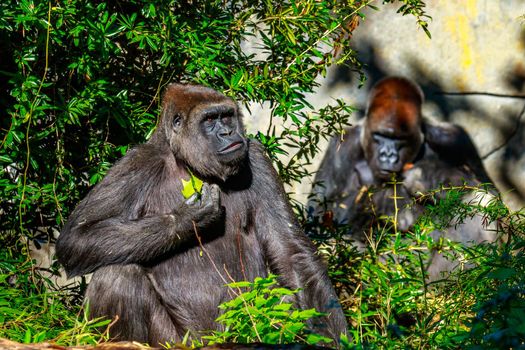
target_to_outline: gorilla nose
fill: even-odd
[[[219,131],[219,136],[226,137],[231,135],[233,131],[233,129],[228,129],[224,128]]]
[[[381,163],[385,163],[393,165],[394,164],[398,162],[399,158],[397,152],[393,152],[389,151],[391,152],[381,152],[379,156],[379,160]]]

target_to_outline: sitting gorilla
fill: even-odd
[[[239,108],[233,100],[209,88],[191,85],[171,84],[163,96],[161,120],[149,142],[132,149],[110,169],[105,178],[91,190],[71,214],[57,241],[57,255],[70,277],[94,272],[86,294],[91,317],[119,318],[111,329],[113,339],[146,342],[154,346],[168,342],[180,342],[188,331],[193,337],[204,331],[217,329],[218,305],[235,297],[236,291],[225,287],[226,283],[268,276],[269,272],[278,275],[280,285],[292,289],[302,289],[294,296],[297,306],[304,309],[314,308],[327,315],[314,320],[310,326],[313,331],[337,340],[346,330],[347,324],[326,270],[312,243],[299,228],[277,175],[262,146],[255,141],[246,138]],[[183,180],[194,176],[204,181],[203,187],[188,199],[183,196]]]
[[[431,123],[421,116],[421,107],[424,98],[421,89],[410,80],[398,77],[388,77],[378,82],[371,90],[365,117],[363,124],[346,129],[342,137],[333,138],[317,173],[308,206],[311,214],[324,217],[324,224],[336,223],[349,225],[352,237],[359,248],[367,244],[365,233],[369,231],[374,218],[384,215],[393,216],[398,207],[397,230],[407,231],[424,210],[424,201],[415,201],[421,192],[436,189],[441,185],[460,186],[464,184],[475,186],[491,181],[484,169],[480,158],[468,134],[459,126],[448,123]],[[461,242],[494,240],[494,235],[484,228],[480,218],[472,218],[456,229],[450,228],[445,235],[451,240]],[[453,268],[454,262],[447,262],[440,254],[435,254],[427,269],[432,280],[438,277],[439,273]],[[445,232],[433,232],[435,239]],[[392,181],[395,176],[396,186]],[[395,194],[397,205],[393,199]]]

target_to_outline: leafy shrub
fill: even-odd
[[[227,342],[246,343],[259,342],[273,344],[285,344],[295,342],[303,342],[308,344],[329,343],[333,340],[309,331],[307,326],[308,320],[323,315],[314,309],[306,310],[301,310],[294,308],[291,297],[299,291],[278,287],[276,276],[271,275],[266,278],[257,278],[252,282],[235,282],[227,285],[231,289],[236,291],[237,297],[218,306],[225,312],[216,320],[224,327],[224,331],[214,331],[211,336],[204,336],[203,339],[212,343],[223,343]]]
[[[477,262],[477,268],[467,272],[464,277],[464,285],[471,290],[475,303],[472,309],[473,313],[469,319],[467,332],[457,337],[465,342],[469,349],[525,349],[525,343],[525,213],[524,209],[513,213],[499,203],[495,204],[499,211],[498,223],[506,241],[501,245],[487,245],[474,248],[471,254]],[[494,215],[495,211],[491,211],[489,207],[485,215]]]
[[[12,232],[14,236],[2,238],[16,240],[19,234],[33,235],[37,228],[60,227],[74,206],[90,187],[101,179],[112,163],[126,152],[129,146],[143,142],[154,129],[159,110],[159,96],[166,84],[175,81],[198,83],[218,89],[244,103],[266,103],[270,105],[272,118],[266,132],[256,135],[267,148],[285,182],[298,181],[307,174],[304,167],[318,151],[317,143],[343,127],[352,109],[341,100],[314,112],[305,95],[315,91],[319,84],[316,78],[325,74],[328,67],[336,62],[358,69],[355,53],[349,46],[351,34],[369,1],[344,2],[307,0],[283,2],[242,0],[225,3],[221,1],[193,2],[191,6],[184,2],[171,1],[133,0],[114,2],[100,2],[85,0],[58,1],[28,0],[0,2],[0,42],[3,52],[0,68],[0,88],[8,93],[0,95],[0,128],[3,132],[0,143],[0,194],[5,200],[0,203],[0,232]],[[426,25],[421,1],[404,1],[402,12],[416,15],[422,25]],[[290,161],[279,160],[275,155],[288,153]],[[276,130],[276,124],[287,122],[280,132]]]
[[[66,296],[63,292],[52,292],[45,288],[46,281],[41,278],[35,271],[31,262],[21,255],[13,256],[4,247],[0,251],[0,337],[20,342],[27,343],[46,341],[51,341],[64,345],[95,344],[106,337],[98,332],[98,328],[107,325],[109,321],[94,320],[88,321],[86,315],[82,318],[77,317],[82,311],[80,307],[67,305],[64,301],[70,299],[70,295]]]
[[[370,243],[366,251],[360,252],[346,238],[347,228],[343,226],[328,228],[320,226],[318,222],[310,223],[310,229],[317,233],[317,242],[328,261],[329,270],[349,319],[353,339],[350,343],[359,348],[399,348],[408,349],[423,348],[434,349],[457,348],[492,349],[522,348],[525,343],[525,319],[523,315],[525,277],[523,248],[525,244],[525,225],[523,211],[512,212],[497,197],[482,205],[477,199],[466,203],[463,199],[466,192],[474,191],[474,198],[487,196],[486,188],[457,187],[437,189],[421,195],[434,198],[433,204],[428,207],[425,213],[407,233],[399,233],[393,228],[394,218],[376,222],[370,233]],[[492,223],[503,243],[484,243],[467,246],[445,240],[434,241],[429,235],[433,230],[451,227],[475,215],[482,216],[485,224]],[[438,249],[470,269],[458,269],[448,278],[428,283],[424,263],[433,249]]]

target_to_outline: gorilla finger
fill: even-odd
[[[213,203],[217,206],[220,206],[220,189],[218,185],[214,184],[212,185],[211,186],[211,199]]]
[[[201,206],[205,206],[212,202],[213,194],[213,185],[207,184],[209,183],[204,183],[200,194],[200,204]]]
[[[199,200],[201,196],[199,193],[195,193],[185,200],[185,204],[189,205],[190,206],[196,205]]]

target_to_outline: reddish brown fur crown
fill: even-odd
[[[369,104],[367,110],[367,123],[369,127],[373,126],[373,129],[383,128],[392,130],[396,135],[412,133],[420,128],[421,122],[421,106],[424,99],[423,94],[420,88],[408,79],[397,77],[389,77],[382,80],[375,85],[370,93]]]
[[[174,83],[167,87],[162,100],[163,101],[162,106],[163,110],[167,109],[171,106],[176,106],[179,112],[189,116],[192,108],[201,104],[205,101],[209,104],[222,102],[230,99],[219,92],[207,87],[195,85],[189,85]]]

